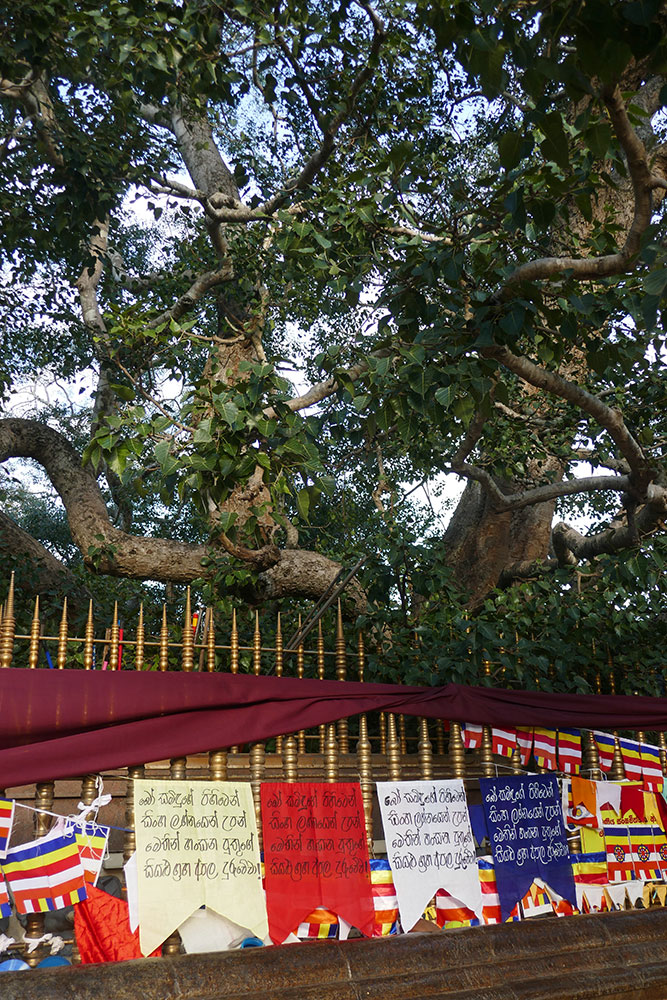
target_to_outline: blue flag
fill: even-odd
[[[571,902],[576,903],[575,887],[562,811],[561,799],[557,778],[552,775],[528,775],[480,780],[483,804],[492,851],[503,920],[508,918],[517,901],[523,898],[537,876],[558,894]]]

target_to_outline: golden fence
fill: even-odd
[[[471,801],[480,801],[478,777],[492,777],[500,773],[525,774],[517,747],[510,759],[494,755],[491,728],[484,725],[479,749],[465,748],[461,720],[444,722],[380,712],[363,714],[319,726],[316,730],[282,734],[267,742],[211,749],[208,753],[139,764],[105,775],[115,792],[113,804],[125,830],[121,847],[125,860],[135,851],[133,780],[148,775],[172,779],[243,780],[251,783],[261,844],[260,786],[264,780],[292,782],[354,780],[360,782],[370,857],[383,852],[384,843],[375,839],[378,817],[374,782],[455,777],[464,779]],[[43,634],[38,598],[35,602],[30,631],[21,635],[15,628],[14,588],[13,579],[0,617],[0,667],[23,666],[35,670],[45,659],[46,643],[57,643],[54,668],[63,669],[76,658],[86,671],[94,668],[147,670],[224,671],[235,673],[245,667],[255,674],[267,672],[280,676],[331,678],[364,681],[365,653],[363,634],[358,633],[352,652],[347,648],[340,603],[336,612],[334,650],[326,650],[321,619],[318,623],[314,648],[306,648],[301,641],[292,652],[285,650],[280,613],[277,617],[273,646],[263,645],[258,613],[254,618],[254,632],[250,644],[240,643],[236,612],[232,613],[228,643],[219,642],[219,627],[209,607],[198,641],[193,632],[190,590],[186,594],[180,641],[171,640],[165,605],[162,609],[162,624],[155,639],[146,635],[143,604],[139,611],[134,639],[119,631],[117,604],[103,637],[96,634],[91,601],[84,637],[69,636],[67,605],[64,601],[57,635]],[[36,810],[33,831],[39,837],[51,827],[54,805],[78,800],[89,806],[97,796],[96,775],[88,774],[83,760],[80,786],[60,794],[54,781],[40,782],[30,788],[6,792],[30,800]],[[582,730],[582,774],[598,780],[602,777],[597,746],[592,730]],[[45,914],[27,915],[26,941],[43,937]],[[619,737],[615,732],[614,763],[609,778],[621,781],[625,775]],[[169,955],[179,952],[180,942],[177,932],[165,942],[163,953]],[[667,741],[664,733],[658,734],[663,774],[667,774]],[[40,946],[25,959],[34,966],[45,953]],[[582,850],[579,833],[569,838],[572,852]],[[646,734],[638,730],[637,739],[643,743]]]

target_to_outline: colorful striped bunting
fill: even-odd
[[[9,850],[6,859],[2,863],[2,869],[12,892],[17,912],[25,914],[61,909],[87,898],[84,874],[74,833],[56,832],[38,840]]]

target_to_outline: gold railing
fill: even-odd
[[[260,789],[263,780],[292,782],[354,780],[360,782],[370,856],[383,852],[383,843],[375,838],[374,821],[375,782],[455,777],[464,779],[469,792],[479,794],[477,779],[503,773],[524,774],[518,748],[510,760],[493,754],[491,727],[483,727],[480,748],[472,750],[464,746],[461,720],[447,722],[399,716],[383,712],[358,715],[313,730],[282,734],[269,741],[211,750],[206,754],[172,758],[168,761],[140,763],[105,776],[126,783],[121,825],[126,828],[122,848],[125,860],[135,851],[133,780],[147,774],[171,779],[244,780],[251,783],[261,841]],[[63,606],[57,635],[43,634],[38,598],[35,602],[29,633],[16,632],[13,578],[0,616],[0,667],[23,666],[35,670],[45,659],[46,642],[57,643],[54,668],[65,669],[75,652],[84,669],[135,669],[238,672],[242,667],[257,675],[265,671],[276,675],[364,681],[366,658],[363,634],[359,633],[352,653],[346,646],[340,603],[335,618],[335,649],[327,652],[320,620],[314,649],[300,645],[289,655],[284,648],[281,616],[277,616],[273,646],[263,644],[257,612],[251,642],[240,642],[236,611],[232,614],[228,643],[219,642],[219,625],[208,608],[201,636],[195,641],[192,628],[191,596],[187,590],[180,642],[170,639],[166,605],[162,609],[161,627],[156,638],[146,637],[143,604],[140,608],[134,639],[120,634],[117,605],[103,638],[96,634],[91,601],[83,638],[68,635],[67,601]],[[34,786],[35,834],[47,832],[56,799],[56,782],[46,780]],[[592,731],[582,731],[582,774],[593,779],[601,779],[598,749]],[[95,776],[88,774],[83,760],[80,799],[89,805],[96,796]],[[26,940],[41,938],[44,931],[44,913],[27,916]],[[620,781],[625,775],[619,737],[615,732],[614,765],[608,777]],[[663,774],[667,774],[667,740],[664,733],[658,734]],[[181,946],[177,933],[165,941],[164,954],[176,954]],[[45,952],[40,948],[25,958],[35,966]],[[582,849],[578,833],[569,839],[572,852]]]

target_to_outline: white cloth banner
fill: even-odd
[[[482,919],[482,898],[475,851],[464,786],[461,779],[432,781],[378,782],[377,789],[384,830],[387,854],[392,871],[402,925],[406,932],[412,929],[437,890],[442,888],[475,913],[478,918]]]

